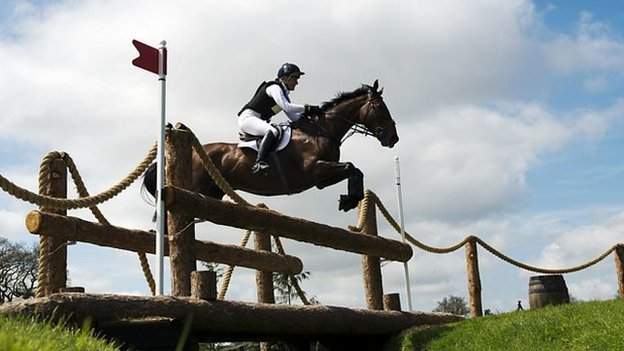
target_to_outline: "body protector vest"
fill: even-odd
[[[274,81],[262,82],[249,102],[241,108],[237,115],[240,116],[245,109],[250,109],[259,113],[263,120],[269,120],[273,116],[281,111],[281,107],[277,104],[273,98],[266,93],[266,88],[273,85],[279,85],[283,92],[288,102],[290,102],[288,95],[281,84],[275,80]]]

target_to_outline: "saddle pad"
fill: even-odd
[[[291,137],[291,127],[286,125],[278,126],[282,129],[281,137],[276,148],[274,148],[274,151],[279,151],[285,148],[289,144]],[[259,140],[243,141],[239,142],[238,145],[239,148],[251,148],[257,152],[258,150],[261,139],[257,139]]]

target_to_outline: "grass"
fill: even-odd
[[[624,300],[620,300],[585,302],[491,316],[440,326],[414,328],[407,330],[387,344],[383,351],[425,350],[430,351],[442,350],[446,351],[461,350],[532,350],[566,351],[597,350],[624,350]]]
[[[56,351],[60,350],[69,351],[116,351],[120,349],[113,344],[93,336],[88,325],[83,326],[81,329],[71,329],[61,324],[44,323],[25,318],[11,318],[4,316],[0,316],[0,351]]]

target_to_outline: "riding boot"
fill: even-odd
[[[264,171],[269,168],[269,164],[265,161],[270,151],[272,150],[274,142],[276,141],[276,137],[273,133],[269,131],[265,135],[262,140],[259,147],[257,155],[256,162],[252,168],[252,173],[255,174],[259,172]]]

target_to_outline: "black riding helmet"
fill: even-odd
[[[304,75],[305,73],[301,71],[297,65],[290,63],[284,63],[279,69],[277,73],[277,77],[280,78],[291,74],[296,73],[300,75]]]

